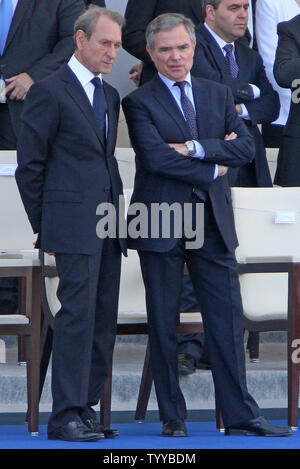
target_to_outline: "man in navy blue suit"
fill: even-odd
[[[52,386],[53,406],[48,425],[48,438],[75,441],[94,441],[104,437],[115,437],[119,431],[101,427],[92,408],[99,400],[102,388],[110,370],[116,331],[120,274],[121,251],[126,252],[125,239],[107,238],[96,230],[99,220],[96,209],[110,202],[118,210],[122,184],[114,154],[116,140],[120,101],[118,92],[103,80],[102,75],[110,72],[121,44],[121,28],[124,19],[117,13],[92,5],[75,22],[76,51],[67,64],[49,78],[32,86],[25,103],[18,145],[18,165],[16,179],[33,231],[38,234],[37,246],[46,252],[54,253],[59,280],[58,295],[61,307],[54,320],[52,367]]]
[[[243,337],[242,305],[239,285],[237,265],[234,252],[237,244],[229,187],[226,174],[228,167],[240,167],[253,159],[254,153],[253,139],[236,113],[231,93],[228,87],[203,79],[195,79],[190,74],[193,62],[195,39],[193,22],[182,15],[166,14],[155,18],[147,27],[147,50],[158,71],[158,75],[125,98],[122,103],[136,157],[136,178],[131,202],[133,209],[138,203],[147,208],[144,233],[127,240],[129,247],[138,251],[145,285],[153,375],[164,436],[186,436],[186,406],[178,381],[176,330],[178,319],[183,268],[186,261],[201,309],[217,398],[221,408],[226,434],[251,432],[262,436],[289,435],[292,430],[275,427],[262,418],[257,404],[247,390]],[[165,235],[164,219],[155,217],[153,209],[158,203],[183,209],[189,204],[191,218],[183,216],[184,235],[178,236],[177,228],[182,226],[180,216],[172,218],[175,224],[169,223],[169,236]],[[188,224],[194,228],[196,241],[203,227],[198,221],[198,209],[204,206],[204,242],[202,246],[188,244]],[[128,221],[129,227],[135,214],[129,209]]]
[[[230,169],[228,176],[231,185],[251,187],[255,186],[268,187],[273,185],[268,165],[264,143],[258,125],[272,122],[277,118],[280,108],[278,93],[272,87],[266,75],[262,60],[257,51],[240,42],[240,38],[244,36],[248,21],[248,12],[249,4],[248,0],[203,0],[203,15],[205,19],[204,23],[196,27],[196,47],[192,72],[194,76],[206,78],[225,84],[230,87],[235,101],[237,111],[254,138],[256,151],[254,160],[239,169]],[[232,70],[229,65],[230,61],[235,64]],[[233,52],[225,52],[229,46]]]

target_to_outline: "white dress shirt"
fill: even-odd
[[[95,86],[90,82],[95,76],[91,71],[78,61],[74,54],[73,54],[68,63],[68,65],[75,75],[79,81],[83,88],[89,100],[91,105],[93,105],[93,98]],[[108,117],[106,113],[106,129],[108,129]],[[102,73],[96,76],[99,77],[102,83]]]

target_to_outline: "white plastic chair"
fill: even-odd
[[[37,250],[33,246],[35,239],[21,200],[14,176],[16,165],[16,151],[0,151],[0,218],[1,222],[0,239],[0,277],[17,277],[21,279],[21,287],[19,291],[19,309],[18,314],[0,315],[0,335],[15,335],[19,337],[25,337],[27,370],[28,406],[28,430],[33,435],[38,435],[39,389],[40,350],[41,308],[41,268]]]
[[[299,372],[297,363],[291,359],[296,340],[300,338],[300,294],[299,290],[300,280],[300,188],[288,188],[274,187],[272,188],[232,188],[231,193],[236,227],[239,243],[236,254],[240,269],[240,276],[241,292],[244,306],[245,328],[251,331],[282,330],[288,330],[288,425],[297,428],[298,422]]]

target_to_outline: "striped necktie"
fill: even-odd
[[[230,73],[233,78],[237,78],[239,70],[238,64],[237,63],[233,54],[233,45],[231,44],[227,44],[222,48],[224,49],[226,53],[225,57],[227,61],[229,68]]]

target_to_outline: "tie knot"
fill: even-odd
[[[94,77],[91,81],[91,83],[95,86],[93,87],[98,88],[102,86],[102,83],[99,77]]]
[[[174,86],[178,86],[182,92],[183,90],[184,92],[186,81],[179,81],[181,82],[176,82],[175,81]]]
[[[224,49],[226,53],[232,53],[233,49],[233,45],[231,44],[227,44],[222,48]]]

